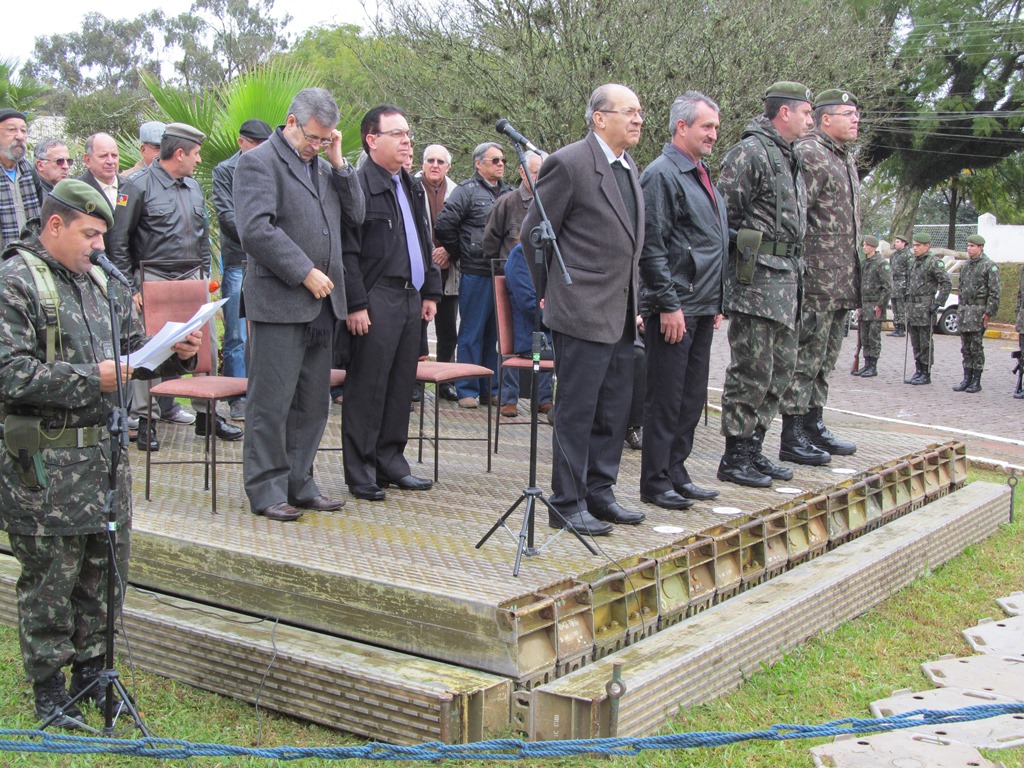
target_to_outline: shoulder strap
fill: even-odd
[[[783,186],[782,168],[783,166],[781,152],[777,146],[770,142],[758,133],[754,133],[753,135],[762,145],[770,161],[775,166],[775,237],[779,238],[782,232],[781,223],[781,210]]]

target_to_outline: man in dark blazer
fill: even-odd
[[[432,488],[431,481],[413,476],[404,454],[408,436],[410,410],[408,406],[414,390],[423,323],[433,319],[442,294],[440,271],[432,262],[432,240],[424,191],[402,166],[412,157],[412,135],[403,111],[394,105],[380,105],[367,112],[360,127],[363,146],[369,157],[358,172],[367,210],[362,226],[345,230],[344,253],[348,315],[344,332],[350,335],[350,354],[342,414],[345,479],[351,493],[360,500],[383,501],[389,483],[402,490],[423,491]]]
[[[78,178],[91,186],[102,194],[116,216],[117,210],[116,202],[119,191],[123,183],[123,177],[118,173],[119,165],[119,151],[115,140],[107,133],[96,133],[86,139],[84,153],[85,172]],[[110,255],[110,231],[104,237],[104,249]]]
[[[585,138],[554,153],[543,163],[537,184],[537,195],[546,209],[572,284],[566,286],[557,264],[549,258],[544,266],[536,266],[530,233],[541,220],[535,203],[526,214],[521,239],[539,296],[544,297],[544,323],[552,330],[559,403],[555,409],[550,506],[559,513],[548,517],[552,528],[571,527],[581,534],[605,535],[613,529],[609,523],[639,524],[645,515],[622,508],[613,494],[626,432],[633,377],[633,344],[636,334],[637,265],[644,239],[644,201],[635,164],[625,150],[639,142],[644,114],[636,95],[623,85],[605,84],[594,90],[585,112],[590,130]]]
[[[325,89],[315,88],[301,90],[291,103],[285,125],[279,126],[265,143],[240,157],[233,184],[236,222],[248,263],[243,282],[243,307],[250,324],[250,352],[243,471],[245,489],[254,513],[276,520],[297,520],[305,509],[328,511],[339,509],[344,502],[323,497],[313,477],[313,464],[328,416],[334,323],[347,317],[341,242],[342,226],[358,226],[364,218],[364,201],[357,177],[341,153],[341,133],[335,129],[340,116],[337,104]]]

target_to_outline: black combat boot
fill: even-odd
[[[93,702],[100,711],[104,713],[107,696],[106,684],[91,686],[99,677],[104,667],[105,660],[103,656],[99,656],[84,662],[75,662],[72,667],[72,674],[70,686],[70,695],[73,697],[89,688],[89,692],[79,700],[83,702]],[[115,715],[119,712],[122,703],[113,692],[113,711]]]
[[[922,368],[921,363],[915,362],[915,373],[909,379],[905,379],[903,383],[908,384],[916,385],[920,383],[920,379],[922,374]]]
[[[1020,381],[1022,382],[1016,387],[1013,397],[1016,399],[1024,399],[1024,381]]]
[[[793,470],[773,463],[763,454],[763,442],[765,434],[765,430],[759,427],[755,429],[752,441],[751,462],[755,469],[775,480],[790,481],[793,477]]]
[[[144,417],[140,417],[139,422],[137,442],[137,448],[142,451],[150,451],[155,452],[160,449],[160,443],[157,434],[156,421]]]
[[[973,369],[965,367],[963,369],[964,379],[958,384],[953,386],[951,390],[959,392],[967,390],[972,381],[973,373]]]
[[[753,441],[749,438],[745,438],[726,436],[726,450],[721,459],[717,474],[719,480],[749,487],[764,488],[770,487],[772,483],[772,478],[758,471],[751,463],[751,452],[753,448]]]
[[[920,369],[920,375],[915,377],[916,380],[911,379],[911,383],[917,385],[930,385],[931,381],[929,369],[929,366],[921,364]]]
[[[54,717],[50,725],[66,729],[78,729],[83,727],[84,719],[81,711],[75,705],[70,703],[70,697],[65,686],[65,676],[59,669],[48,678],[33,684],[36,714],[44,723]]]
[[[779,455],[780,460],[800,464],[812,466],[820,466],[831,462],[831,455],[812,444],[805,433],[803,421],[806,415],[783,415],[783,427]]]
[[[969,384],[964,391],[968,393],[976,393],[982,390],[981,379],[982,369],[972,369],[972,377]]]
[[[877,357],[865,357],[865,366],[861,369],[857,375],[861,376],[862,378],[873,377],[877,376]]]
[[[851,441],[839,440],[832,434],[823,421],[823,408],[819,407],[811,409],[803,418],[804,432],[812,445],[832,455],[848,456],[856,453],[856,444]]]

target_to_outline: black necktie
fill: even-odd
[[[617,160],[611,164],[625,207],[628,218],[634,233],[636,231],[637,209],[637,202],[631,179],[630,170]]]

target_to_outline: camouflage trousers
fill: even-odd
[[[909,325],[908,332],[913,350],[914,360],[918,365],[923,366],[930,367],[932,359],[932,328],[928,325]]]
[[[864,356],[876,359],[880,357],[881,347],[881,336],[882,320],[873,318],[873,314],[869,320],[863,311],[860,323],[860,342]]]
[[[765,318],[739,313],[731,313],[728,332],[731,354],[722,396],[722,433],[727,436],[749,438],[759,426],[766,430],[778,412],[780,400],[791,383],[797,358],[797,332],[783,324]]]
[[[22,569],[16,587],[18,602],[20,648],[27,677],[32,682],[44,680],[75,659],[87,660],[104,654],[106,633],[106,582],[108,547],[108,534],[104,532],[71,536],[44,536],[8,535],[12,550]],[[130,543],[129,528],[119,532],[117,548],[118,583],[115,591],[117,612],[123,600],[123,586],[127,578]]]
[[[828,378],[835,367],[841,348],[849,312],[848,310],[816,311],[802,310],[800,315],[798,355],[792,381],[782,399],[780,411],[786,415],[803,415],[811,409],[823,407],[827,404],[829,382]]]
[[[961,332],[961,350],[963,363],[963,367],[972,369],[983,370],[985,362],[984,346],[983,343],[984,331],[976,332]]]
[[[893,315],[893,319],[894,329],[898,329],[905,326],[906,320],[905,300],[901,297],[896,297],[894,294],[891,299],[891,304]]]

